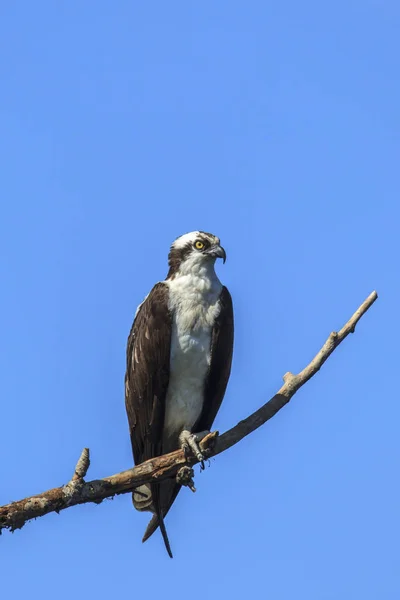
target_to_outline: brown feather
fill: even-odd
[[[172,320],[168,305],[168,286],[163,283],[157,283],[140,307],[135,318],[127,343],[127,357],[125,381],[125,402],[129,425],[133,455],[135,464],[139,464],[148,459],[162,454],[162,437],[164,422],[165,404],[168,387],[170,364],[171,326]],[[151,499],[148,509],[152,509],[161,520],[164,516],[160,503],[160,488],[159,484],[152,484],[151,489]],[[164,526],[162,535],[168,552],[172,557]]]
[[[157,283],[139,309],[135,319],[128,340],[127,349],[127,359],[125,381],[125,402],[129,425],[133,452],[135,464],[139,464],[150,458],[160,455],[163,426],[164,422],[165,402],[168,386],[171,337],[171,315],[168,309],[168,287],[162,283]],[[151,331],[151,337],[146,337],[146,331]]]

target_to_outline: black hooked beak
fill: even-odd
[[[215,246],[210,247],[206,254],[208,254],[213,257],[217,258],[221,258],[223,259],[223,263],[225,263],[226,259],[226,254],[225,250],[222,246],[218,245],[213,245]]]

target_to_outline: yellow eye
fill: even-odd
[[[198,241],[195,242],[195,248],[199,250],[203,249],[204,247],[204,243],[198,240]]]

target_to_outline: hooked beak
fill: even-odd
[[[213,245],[206,253],[215,258],[221,258],[223,259],[223,263],[225,263],[226,259],[226,253],[223,247],[219,245]]]

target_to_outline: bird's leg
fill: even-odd
[[[204,469],[204,456],[199,447],[199,443],[204,437],[210,433],[209,431],[205,431],[197,433],[192,433],[187,430],[183,430],[180,435],[179,438],[180,445],[186,456],[188,456],[189,452],[191,451]]]

